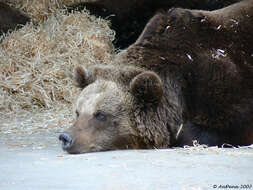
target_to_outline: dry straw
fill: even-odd
[[[108,26],[109,22],[90,15],[87,11],[79,12],[74,12],[69,14],[60,10],[54,10],[54,13],[45,20],[37,25],[30,23],[19,30],[8,34],[1,39],[0,48],[0,112],[6,112],[7,110],[16,111],[24,110],[33,111],[40,109],[50,109],[63,104],[70,105],[77,93],[77,89],[73,86],[72,79],[72,71],[75,64],[92,64],[111,61],[113,54],[113,49],[112,42],[114,38],[114,33]]]
[[[95,0],[2,0],[13,7],[17,8],[25,13],[36,23],[38,23],[46,20],[51,14],[51,13],[55,12],[56,9],[63,8],[66,6],[73,5],[71,4],[76,4],[84,2],[88,2],[97,1]]]

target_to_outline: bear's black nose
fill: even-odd
[[[71,138],[69,134],[65,133],[63,133],[59,136],[59,140],[62,141],[62,146],[63,150],[67,150],[70,149],[73,143],[73,139]]]

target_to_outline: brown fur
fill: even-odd
[[[94,102],[105,112],[118,113],[115,117],[125,125],[117,124],[118,129],[127,131],[124,136],[134,136],[130,144],[128,140],[124,148],[167,148],[173,146],[180,146],[192,143],[195,139],[202,143],[210,145],[221,145],[225,143],[236,145],[245,145],[253,143],[252,135],[253,129],[251,118],[253,111],[253,58],[252,54],[253,32],[253,0],[247,0],[223,9],[211,12],[176,8],[168,11],[156,14],[149,22],[136,42],[116,57],[113,64],[108,66],[96,65],[88,69],[95,82],[85,87],[80,97],[81,101],[85,101],[87,95],[95,88],[105,95]],[[114,84],[114,88],[109,90],[106,86],[101,88],[102,82],[106,85],[109,81]],[[122,133],[118,131],[111,139],[117,139]],[[91,151],[78,145],[82,153]],[[109,138],[103,138],[102,142],[107,142]],[[76,131],[75,127],[71,127],[71,132]],[[107,149],[114,149],[112,145]],[[83,144],[88,143],[84,139]],[[89,127],[96,127],[95,124]]]
[[[159,10],[167,10],[172,7],[179,7],[191,9],[212,10],[218,9],[229,5],[240,0],[120,0],[96,0],[94,1],[88,1],[84,3],[74,5],[69,9],[77,8],[82,9],[80,8],[84,7],[89,10],[91,14],[111,20],[111,25],[112,29],[116,31],[116,38],[114,42],[116,46],[121,48],[125,48],[136,41],[140,34],[143,30],[149,19]]]
[[[253,143],[253,139],[244,143],[244,135],[253,130],[251,122],[251,117],[253,105],[252,94],[253,96],[253,67],[252,46],[253,38],[252,34],[253,28],[252,22],[253,12],[253,0],[248,0],[217,11],[210,12],[204,11],[193,11],[182,9],[173,9],[165,13],[157,14],[149,23],[136,43],[130,47],[120,56],[122,60],[129,64],[155,71],[159,74],[164,84],[177,83],[174,84],[177,88],[170,86],[164,91],[168,93],[178,91],[176,96],[180,98],[177,102],[182,108],[182,112],[170,113],[173,109],[168,109],[168,115],[177,115],[183,124],[189,122],[200,126],[204,129],[209,128],[214,128],[224,139],[220,141],[235,144]],[[216,50],[225,50],[224,55],[214,55]],[[165,94],[165,101],[170,102],[170,94]],[[163,104],[167,107],[162,109],[163,113],[169,106],[167,102]],[[171,116],[164,118],[164,121],[170,120]],[[170,128],[176,128],[173,124]]]
[[[30,19],[26,16],[21,13],[17,10],[13,8],[12,8],[5,4],[1,2],[0,3],[0,35],[7,32],[7,31],[16,29],[27,23]]]

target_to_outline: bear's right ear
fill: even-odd
[[[89,83],[89,75],[88,71],[82,66],[80,65],[75,67],[73,75],[75,86],[79,88],[83,88],[82,89],[86,87]]]
[[[155,104],[160,102],[162,98],[163,94],[163,84],[159,76],[155,73],[151,71],[145,71],[133,78],[131,82],[130,83],[130,91],[140,102],[147,103]]]

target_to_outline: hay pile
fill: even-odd
[[[11,6],[17,8],[27,14],[34,22],[35,23],[39,23],[46,20],[51,14],[55,12],[55,10],[60,9],[58,8],[63,8],[70,5],[77,4],[83,2],[88,2],[97,1],[95,0],[4,0],[4,2],[5,2]]]
[[[90,15],[86,12],[75,12],[66,15],[65,11],[55,10],[55,12],[45,21],[36,26],[31,23],[19,30],[6,35],[5,38],[1,39],[0,48],[0,112],[4,113],[8,111],[15,111],[17,112],[22,110],[35,111],[39,109],[51,109],[63,104],[70,106],[77,93],[77,89],[72,85],[72,71],[75,64],[91,64],[101,62],[109,62],[113,56],[113,50],[112,41],[114,38],[114,33],[108,26],[109,22]]]

